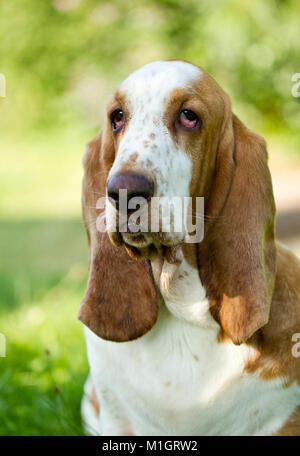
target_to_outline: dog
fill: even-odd
[[[300,350],[297,341],[300,335],[300,263],[292,252],[275,240],[275,208],[265,140],[249,129],[232,112],[229,98],[210,75],[191,63],[173,60],[148,63],[124,80],[108,104],[105,124],[101,132],[88,144],[83,160],[84,170],[82,206],[89,247],[89,279],[78,317],[84,323],[90,373],[82,403],[82,413],[87,429],[96,434],[107,435],[300,435]],[[154,198],[204,198],[204,213],[200,217],[193,208],[191,215],[205,222],[202,242],[186,242],[187,230],[165,232],[160,229],[155,232],[121,230],[114,220],[120,212],[120,190],[126,190],[128,209],[130,197],[142,197],[145,201],[143,208],[151,212],[150,201]],[[105,231],[97,229],[97,221],[105,219]],[[97,205],[99,198],[105,198],[106,206]],[[156,215],[161,222],[165,215],[162,210]]]

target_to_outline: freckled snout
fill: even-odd
[[[120,195],[119,191],[124,189],[127,190],[127,203],[132,198],[137,197],[141,197],[148,201],[153,197],[154,193],[154,182],[144,175],[132,172],[126,172],[124,173],[120,173],[113,176],[108,180],[107,187],[107,191],[108,197],[115,201],[117,210],[119,207],[119,199]]]

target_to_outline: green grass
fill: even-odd
[[[1,148],[6,154],[1,154],[0,181],[0,331],[6,337],[6,357],[0,357],[0,435],[83,435],[80,413],[80,404],[84,382],[88,373],[88,369],[82,323],[77,320],[77,314],[84,291],[87,277],[87,243],[80,212],[81,174],[81,157],[86,139],[65,132],[64,136],[31,138],[23,141],[1,139]]]
[[[84,290],[86,279],[86,247],[85,234],[80,220],[68,221],[46,221],[28,222],[1,222],[0,227],[1,264],[0,269],[0,330],[6,337],[7,350],[5,358],[0,358],[0,435],[77,435],[83,433],[80,415],[80,403],[84,381],[88,372],[82,326],[76,316]]]
[[[82,324],[77,321],[77,314],[84,291],[87,278],[87,243],[80,212],[81,178],[82,174],[81,159],[85,143],[93,137],[94,131],[84,132],[73,130],[61,132],[55,136],[47,135],[28,138],[1,138],[0,170],[0,333],[5,335],[7,348],[6,357],[0,357],[0,435],[82,435],[83,431],[80,414],[80,402],[88,369]]]

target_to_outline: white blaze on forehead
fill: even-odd
[[[156,104],[158,110],[158,115],[164,107],[164,103],[167,97],[174,89],[188,87],[192,85],[202,73],[199,68],[189,63],[181,61],[157,61],[145,65],[133,73],[121,83],[119,89],[128,95],[127,102],[132,106],[137,99],[149,99],[157,102],[151,107],[154,108]]]
[[[164,117],[168,99],[173,90],[177,88],[192,88],[193,83],[198,79],[202,72],[199,68],[189,63],[181,61],[158,61],[145,65],[130,75],[119,87],[119,91],[124,95],[128,119],[125,133],[120,144],[115,163],[111,170],[111,174],[118,172],[134,155],[136,168],[141,172],[146,171],[156,180],[156,196],[189,196],[189,186],[191,170],[191,162],[185,150],[179,150],[164,123]]]
[[[155,196],[172,198],[177,196],[183,198],[189,196],[189,189],[192,171],[192,163],[187,151],[177,145],[164,122],[164,118],[168,100],[173,90],[180,88],[193,89],[193,85],[201,75],[202,71],[194,65],[180,61],[159,61],[145,65],[133,73],[121,83],[118,90],[122,93],[126,104],[123,108],[126,112],[126,128],[118,149],[114,163],[110,171],[110,177],[120,172],[130,164],[131,170],[140,173],[145,174],[153,180],[155,185]],[[184,237],[184,233],[180,233],[180,239]],[[162,214],[163,219],[166,214]]]

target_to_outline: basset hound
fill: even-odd
[[[107,117],[102,131],[89,143],[84,157],[83,216],[89,242],[89,276],[78,318],[84,323],[90,373],[82,403],[82,412],[86,427],[92,433],[107,435],[300,435],[300,263],[294,254],[274,239],[275,206],[264,138],[250,130],[232,113],[229,98],[210,75],[193,64],[183,61],[157,61],[143,66],[123,81],[107,106]],[[127,190],[130,197],[143,196],[148,207],[153,197],[204,197],[204,235],[201,242],[185,242],[185,228],[180,232],[132,232],[113,228],[113,218],[119,211],[120,190]],[[106,231],[97,229],[97,220],[105,218]],[[99,207],[97,200],[106,197],[107,205]]]

